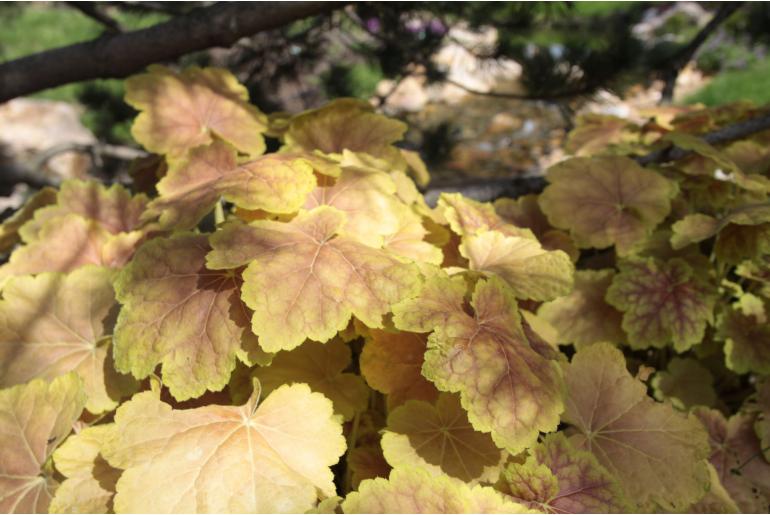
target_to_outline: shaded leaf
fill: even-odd
[[[626,337],[621,326],[623,314],[605,300],[606,292],[615,275],[614,270],[607,269],[603,270],[580,270],[575,273],[574,289],[567,295],[543,304],[537,314],[557,330],[559,344],[574,344],[577,348],[599,342],[625,343]]]
[[[646,386],[628,373],[622,352],[607,343],[599,343],[578,351],[565,373],[568,396],[563,420],[575,426],[580,433],[573,437],[572,443],[594,454],[602,465],[618,480],[631,501],[643,507],[654,501],[666,510],[686,509],[704,495],[708,487],[708,473],[704,460],[708,455],[707,436],[695,418],[682,414],[669,405],[655,402],[646,395]]]
[[[498,487],[505,493],[533,509],[546,513],[626,513],[631,511],[630,506],[618,482],[597,460],[591,453],[574,448],[561,432],[545,436],[545,440],[529,451],[529,455],[524,463],[510,463],[503,473],[501,483]]]
[[[607,292],[606,301],[624,313],[622,325],[628,336],[628,341],[632,348],[664,347],[672,342],[676,352],[682,352],[702,341],[707,324],[713,322],[713,311],[716,298],[715,288],[703,277],[696,274],[687,262],[677,257],[664,262],[652,259],[624,261],[620,265],[620,271],[614,278]]]
[[[468,420],[467,414],[460,404],[458,396],[442,393],[434,404],[423,401],[409,400],[390,413],[381,443],[385,458],[392,467],[398,469],[404,466],[416,466],[430,471],[435,475],[446,474],[466,482],[485,481],[494,481],[500,473],[503,454],[496,446],[489,435],[475,431]]]
[[[642,242],[669,213],[671,200],[675,197],[678,189],[675,184],[657,173],[643,168],[627,157],[573,158],[558,164],[548,170],[547,177],[549,184],[539,198],[541,208],[553,226],[567,230],[580,248],[604,248],[615,245],[619,255],[631,254],[635,246]]]
[[[673,357],[668,365],[667,370],[656,373],[651,384],[656,399],[661,401],[668,400],[677,408],[687,410],[694,406],[699,405],[711,407],[715,404],[717,397],[714,387],[714,378],[710,371],[694,359]]]
[[[399,332],[393,333],[372,329],[367,339],[360,357],[360,367],[362,375],[373,389],[388,395],[388,405],[392,408],[400,405],[410,399],[432,401],[438,397],[438,392],[433,384],[424,377],[421,372],[427,347],[427,339],[425,335],[408,332]]]
[[[57,193],[56,190],[50,187],[44,187],[29,198],[21,208],[16,211],[13,215],[4,220],[0,226],[0,252],[6,252],[21,241],[20,232],[20,228],[33,218],[36,212],[47,206],[56,202]]]
[[[336,338],[327,343],[307,342],[292,351],[283,351],[276,354],[269,365],[255,370],[254,375],[259,379],[264,396],[284,384],[307,383],[312,390],[321,393],[333,402],[336,413],[342,414],[344,420],[351,420],[356,413],[366,409],[370,391],[364,382],[362,377],[355,374],[342,372],[351,364],[351,349],[341,340]]]

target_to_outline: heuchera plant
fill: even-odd
[[[0,512],[505,512],[767,512],[770,495],[770,305],[770,136],[765,131],[715,149],[698,135],[758,113],[751,105],[656,111],[644,125],[600,115],[582,117],[566,145],[574,156],[549,169],[544,193],[482,204],[457,194],[444,194],[432,209],[417,190],[429,177],[418,155],[395,146],[407,128],[357,100],[341,99],[301,115],[264,114],[249,103],[246,89],[226,70],[153,68],[127,81],[127,101],[139,111],[132,134],[152,155],[133,164],[134,188],[75,180],[41,191],[0,228],[0,244],[11,256],[0,272]],[[682,159],[642,167],[632,158],[673,144],[693,152]],[[266,154],[266,137],[279,149]]]

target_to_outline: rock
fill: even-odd
[[[0,105],[0,147],[2,151],[0,158],[0,169],[18,167],[27,167],[45,151],[59,145],[76,144],[90,145],[96,142],[95,136],[79,121],[80,111],[71,104],[64,102],[23,98],[18,98]],[[85,177],[91,167],[91,159],[86,153],[69,151],[58,154],[49,159],[40,172],[44,176],[55,181],[75,177]]]

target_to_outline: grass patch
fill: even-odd
[[[709,84],[686,99],[684,103],[702,103],[708,106],[714,106],[731,102],[743,100],[751,101],[758,105],[770,104],[770,60],[765,60],[743,70],[725,70],[718,74]]]

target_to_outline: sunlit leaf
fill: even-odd
[[[476,486],[472,488],[459,480],[443,475],[436,476],[425,470],[414,467],[403,467],[392,471],[388,479],[381,478],[363,481],[356,492],[349,493],[342,505],[343,513],[528,513],[527,509],[522,505],[505,499],[503,495],[486,486]]]
[[[498,215],[492,205],[483,203],[465,197],[457,193],[442,193],[438,202],[438,206],[443,212],[453,231],[460,236],[464,236],[494,230],[506,236],[513,236],[536,239],[531,230],[513,225]]]
[[[21,240],[20,233],[20,228],[33,218],[37,212],[43,208],[56,202],[57,195],[57,191],[50,187],[44,187],[28,199],[23,206],[12,215],[3,221],[0,227],[0,252],[6,252]]]
[[[471,302],[474,315],[467,314],[464,304],[465,287],[462,281],[453,280],[439,273],[429,279],[418,296],[401,303],[394,309],[394,323],[399,329],[417,332],[433,332],[429,337],[423,372],[440,390],[461,393],[462,406],[469,412],[469,419],[476,430],[491,433],[496,444],[515,454],[534,442],[539,431],[554,431],[563,408],[562,395],[563,384],[557,362],[540,355],[524,334],[516,301],[511,291],[501,280],[494,278],[478,281]]]
[[[600,343],[579,350],[566,370],[565,378],[568,394],[563,421],[575,426],[580,433],[573,437],[572,443],[594,454],[602,465],[618,480],[631,501],[643,507],[652,502],[659,504],[666,510],[685,509],[705,495],[708,485],[708,473],[704,460],[708,455],[707,436],[696,419],[679,412],[669,405],[655,402],[646,395],[646,385],[629,375],[622,352],[610,344]]]
[[[11,279],[5,287],[0,305],[0,387],[7,387],[39,378],[50,380],[69,371],[75,371],[81,377],[87,397],[86,409],[95,414],[114,409],[121,397],[128,395],[137,387],[132,378],[118,374],[113,368],[110,347],[110,338],[116,305],[112,284],[114,273],[107,269],[88,266],[66,275],[59,273],[45,273],[35,277],[25,276]]]
[[[255,156],[264,153],[265,146],[262,134],[267,128],[267,117],[248,102],[248,92],[229,71],[223,69],[190,67],[179,73],[158,65],[151,65],[146,73],[133,76],[126,81],[126,102],[141,112],[132,126],[132,136],[148,150],[155,153],[179,156],[194,147],[211,143],[216,136],[235,146],[240,151]]]
[[[240,299],[239,279],[232,272],[207,270],[204,259],[210,249],[205,235],[180,234],[170,238],[156,238],[142,246],[132,261],[122,271],[116,282],[117,298],[123,306],[116,325],[114,350],[116,366],[120,371],[133,374],[137,378],[148,377],[160,363],[163,380],[177,401],[199,396],[206,390],[218,391],[227,384],[243,339],[248,337],[248,312]]]
[[[562,251],[545,251],[537,240],[518,236],[506,236],[494,230],[478,234],[465,236],[460,247],[461,254],[469,260],[470,269],[498,276],[507,283],[518,298],[538,300],[549,300],[570,292],[573,285],[574,267],[568,255]]]
[[[117,513],[153,512],[158,513],[180,512],[285,513],[303,512],[315,506],[319,493],[326,497],[335,495],[331,465],[337,462],[345,447],[340,421],[333,414],[332,403],[319,393],[312,393],[306,384],[279,387],[259,404],[259,388],[243,406],[224,406],[210,405],[194,409],[178,410],[159,400],[153,392],[140,393],[119,408],[115,418],[116,426],[112,438],[105,446],[103,453],[111,465],[125,470],[118,481],[114,504]]]
[[[149,199],[143,194],[134,196],[125,188],[117,183],[107,187],[99,182],[73,179],[63,182],[57,194],[55,204],[36,211],[33,219],[22,226],[20,233],[24,241],[29,243],[39,239],[41,230],[49,220],[72,214],[76,214],[87,220],[97,222],[99,226],[113,234],[126,233],[136,230],[140,227],[140,218]]]
[[[71,436],[54,452],[53,457],[56,467],[66,478],[57,489],[50,506],[50,513],[112,513],[112,500],[115,493],[115,485],[121,472],[108,464],[101,454],[101,448],[113,429],[113,425],[100,425],[86,428],[79,433]]]
[[[669,213],[671,200],[675,197],[678,189],[675,183],[655,172],[641,167],[628,157],[575,158],[564,161],[549,169],[546,176],[549,184],[539,198],[540,206],[553,226],[567,230],[580,248],[604,248],[614,245],[621,256],[631,253],[635,245],[640,244]]]
[[[17,248],[12,254],[8,263],[0,267],[0,282],[4,283],[9,277],[44,272],[69,272],[86,265],[92,264],[115,268],[123,266],[131,257],[138,243],[143,239],[144,235],[141,231],[135,231],[112,234],[96,221],[83,218],[75,213],[48,220],[43,224],[37,238],[32,242]]]
[[[305,158],[295,154],[268,154],[244,163],[237,162],[235,149],[225,143],[217,141],[210,145],[194,149],[185,158],[173,162],[166,175],[157,185],[159,197],[151,203],[144,218],[149,219],[160,216],[160,223],[163,228],[192,229],[209,212],[220,197],[243,209],[254,210],[260,209],[273,213],[292,213],[298,210],[305,201],[308,194],[316,185],[312,155]]]
[[[302,150],[310,152],[318,150],[326,154],[340,154],[345,150],[356,152],[364,152],[373,156],[383,158],[391,157],[395,152],[400,158],[400,153],[391,144],[401,139],[407,128],[404,123],[373,112],[373,108],[365,101],[349,98],[335,100],[320,108],[303,113],[291,119],[289,127],[284,136],[287,150]]]
[[[49,383],[41,379],[0,391],[0,510],[4,513],[47,513],[53,492],[58,485],[50,472],[43,469],[53,452],[72,430],[72,425],[80,415],[85,402],[85,395],[80,378],[74,372],[58,377]]]
[[[211,237],[212,250],[207,259],[209,268],[226,269],[249,264],[244,272],[243,299],[254,311],[252,327],[265,351],[291,350],[307,339],[325,342],[345,328],[353,315],[372,329],[382,327],[382,316],[390,310],[392,305],[410,294],[418,287],[420,279],[416,266],[399,261],[384,251],[366,246],[338,232],[344,227],[345,215],[337,209],[323,206],[299,215],[290,223],[257,220],[249,225],[237,223],[227,224]]]

